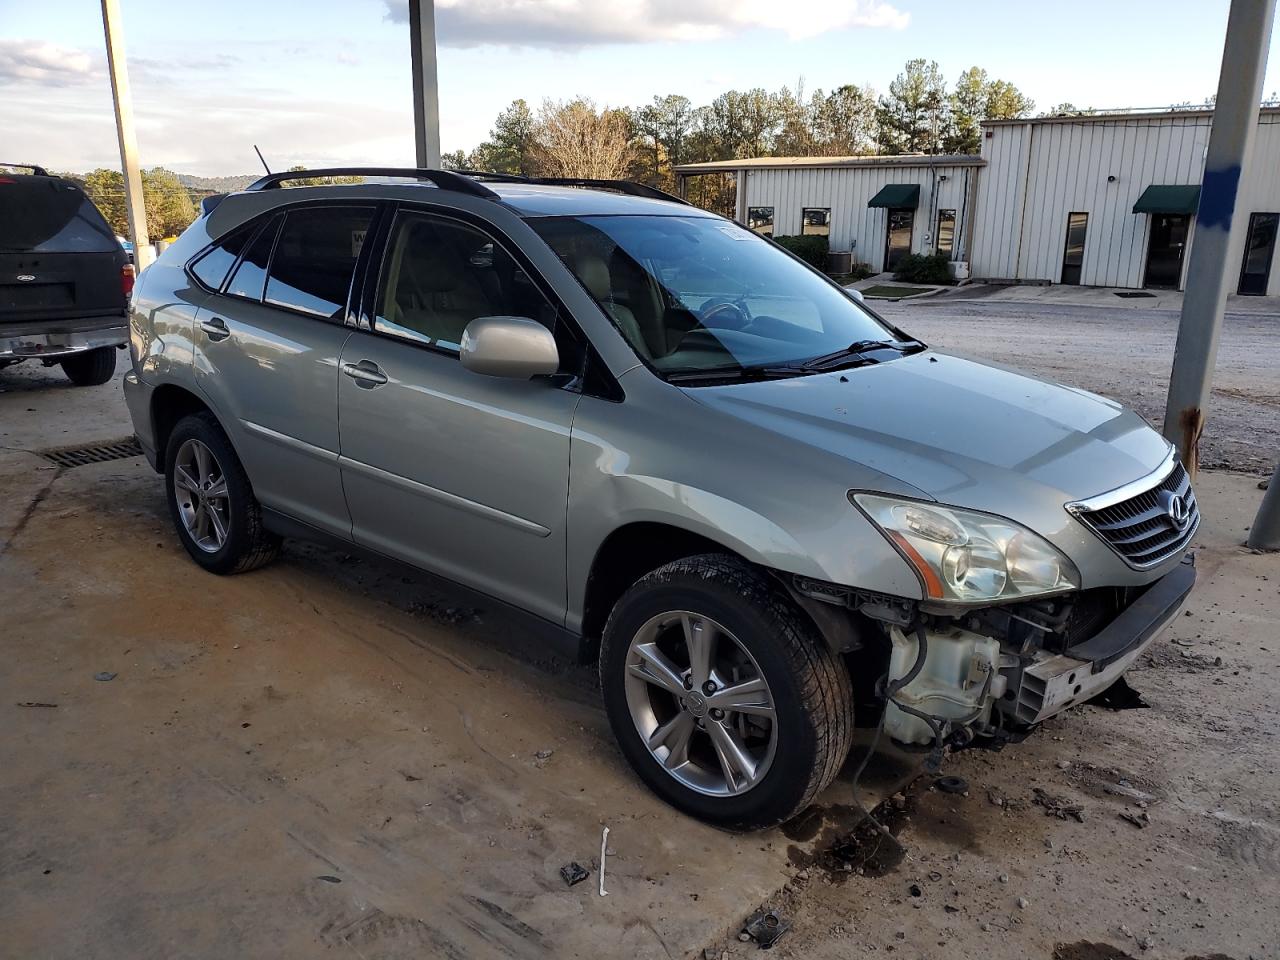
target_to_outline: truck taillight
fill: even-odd
[[[126,299],[130,298],[134,288],[135,283],[136,271],[133,264],[127,264],[122,267],[121,274],[121,284],[123,293]]]

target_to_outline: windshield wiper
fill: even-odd
[[[811,371],[800,365],[774,364],[746,365],[739,367],[725,367],[702,370],[693,370],[674,372],[666,375],[667,382],[678,383],[701,381],[744,381],[772,379],[800,376]]]
[[[881,362],[868,355],[885,349],[905,355],[925,349],[925,345],[919,340],[875,340],[865,339],[854,342],[844,349],[810,359],[799,365],[806,371],[820,371]]]

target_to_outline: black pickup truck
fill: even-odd
[[[76,183],[47,173],[42,167],[0,163],[0,368],[27,360],[39,360],[49,367],[57,363],[75,384],[85,386],[106,383],[114,374],[117,350],[127,344],[127,310],[134,279],[134,265],[102,215]],[[30,175],[4,172],[16,169],[31,170]]]

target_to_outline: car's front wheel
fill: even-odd
[[[732,556],[706,555],[677,560],[648,574],[627,591],[613,610],[605,630],[600,657],[601,684],[609,719],[624,755],[642,779],[663,799],[693,816],[734,829],[756,829],[783,822],[803,810],[835,776],[848,753],[853,731],[852,691],[847,670],[784,591],[766,575]]]
[[[254,569],[276,558],[281,540],[264,528],[259,506],[247,476],[229,440],[211,414],[203,413],[186,416],[174,426],[166,447],[165,472],[168,500],[173,523],[189,555],[204,569],[221,574],[239,573]]]

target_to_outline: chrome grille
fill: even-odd
[[[1165,477],[1148,489],[1115,503],[1104,506],[1090,507],[1087,502],[1070,505],[1069,509],[1131,566],[1142,569],[1153,566],[1182,551],[1195,533],[1200,521],[1198,506],[1188,475],[1181,463],[1174,459],[1172,467]],[[1172,506],[1179,497],[1187,511],[1187,521],[1179,526],[1173,519]]]

